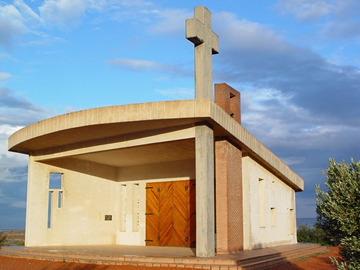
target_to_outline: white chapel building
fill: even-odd
[[[46,246],[99,245],[169,246],[192,247],[196,249],[196,256],[205,257],[245,250],[297,243],[296,224],[295,193],[304,189],[303,180],[241,125],[240,93],[225,83],[215,85],[213,94],[211,59],[212,54],[218,53],[218,37],[211,30],[210,12],[204,7],[196,7],[195,17],[186,21],[186,37],[195,45],[195,99],[134,104],[96,108],[61,115],[32,124],[16,132],[8,140],[8,150],[29,155],[25,247]]]

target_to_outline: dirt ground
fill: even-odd
[[[331,263],[329,257],[333,257],[337,259],[340,259],[339,251],[339,247],[329,247],[327,248],[331,251],[325,253],[310,257],[301,258],[297,260],[277,267],[271,268],[268,270],[320,270],[324,269],[329,270],[334,270],[338,269]]]
[[[180,268],[168,267],[170,268],[162,267],[153,267],[121,266],[98,265],[90,264],[71,263],[39,260],[15,258],[0,256],[0,270],[22,270],[26,269],[35,270],[137,270],[135,269],[144,270],[152,269],[157,270],[171,270],[178,269]],[[326,253],[311,257],[304,258],[276,267],[270,269],[273,270],[298,270],[302,269],[307,270],[319,270],[324,269],[328,270],[337,269],[332,264],[328,256],[339,258],[338,249],[337,247],[329,247],[330,251]]]

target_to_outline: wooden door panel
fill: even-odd
[[[164,182],[160,183],[160,211],[159,215],[160,219],[160,230],[159,234],[160,238],[159,243],[162,246],[172,246],[172,234],[173,228],[172,230],[173,222],[172,212],[173,206],[172,199],[173,195],[172,182]]]
[[[174,204],[173,211],[173,246],[188,246],[188,239],[189,241],[188,232],[188,223],[187,198],[189,187],[189,181],[179,181],[173,183],[173,206]]]
[[[159,240],[158,242],[160,224],[159,223],[159,217],[160,212],[159,205],[159,190],[158,192],[159,184],[157,183],[148,183],[146,186],[146,241],[146,245],[153,246],[159,246]]]
[[[195,193],[195,180],[188,181],[165,182],[157,183],[150,183],[146,185],[146,245],[167,246],[172,246],[195,247],[196,239],[196,216]]]

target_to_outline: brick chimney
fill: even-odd
[[[239,92],[227,84],[225,83],[221,83],[219,84],[215,84],[215,103],[218,105],[227,113],[238,122],[241,124],[241,115],[240,96],[240,92]]]

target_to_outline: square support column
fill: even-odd
[[[206,125],[200,125],[195,127],[196,167],[196,257],[210,257],[215,255],[215,224],[214,217],[215,216],[214,201],[214,136],[212,128],[211,128]]]
[[[243,209],[242,164],[242,151],[225,139],[221,138],[217,138],[215,142],[215,160],[216,182],[216,235],[217,239],[216,244],[216,254],[225,254],[242,250],[244,246],[243,217]]]

